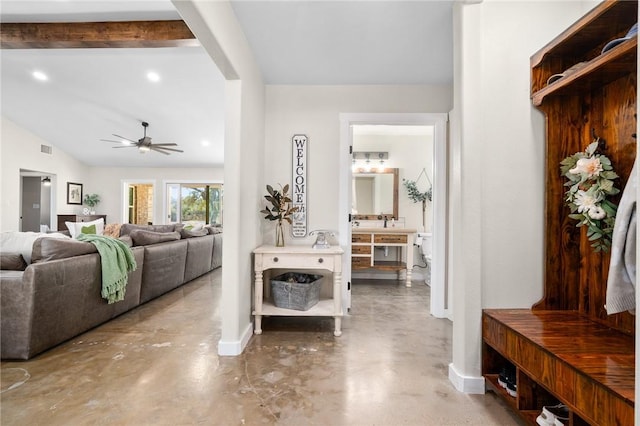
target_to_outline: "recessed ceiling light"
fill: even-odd
[[[209,146],[210,144],[211,143],[207,140],[203,140],[201,143],[202,146]]]
[[[160,81],[160,75],[157,73],[153,71],[151,71],[147,73],[147,77],[149,81],[153,82],[157,82]]]
[[[36,79],[40,81],[46,81],[48,80],[48,76],[43,72],[38,70],[34,71],[33,70],[32,76]]]

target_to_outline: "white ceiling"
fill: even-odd
[[[1,50],[1,106],[3,115],[87,164],[99,166],[160,167],[203,167],[223,164],[224,80],[204,49],[192,48]],[[451,84],[452,78],[452,1],[236,1],[232,6],[252,48],[267,84]],[[2,1],[0,5],[1,22],[45,22],[179,19],[170,0],[122,1],[96,0]],[[154,152],[140,154],[134,149],[112,149],[113,145],[98,139],[114,139],[113,133],[136,140],[142,137],[141,121],[150,122],[148,133],[155,143],[176,142],[185,152],[167,156]],[[49,74],[48,82],[35,81],[30,74],[37,69]],[[161,75],[161,81],[154,84],[145,78],[151,69]],[[201,146],[205,139],[211,145]]]

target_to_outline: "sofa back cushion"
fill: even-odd
[[[200,237],[208,235],[208,231],[206,229],[192,230],[184,228],[180,231],[180,234],[183,239],[195,237]]]
[[[133,246],[142,246],[156,244],[169,241],[180,240],[181,237],[179,232],[158,232],[140,229],[136,229],[131,231],[130,236],[133,242]]]
[[[135,230],[140,230],[151,231],[161,233],[170,233],[176,231],[176,224],[158,225],[146,225],[126,224],[122,224],[120,228],[120,236],[129,235]]]
[[[83,242],[72,239],[46,238],[39,238],[33,243],[32,258],[32,262],[35,263],[78,256],[94,253],[98,253],[95,245],[87,242]]]
[[[19,253],[8,253],[2,252],[0,255],[0,270],[23,271],[26,269],[27,265],[23,256]]]

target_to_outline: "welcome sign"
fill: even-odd
[[[292,203],[293,207],[297,207],[297,211],[292,215],[292,224],[291,229],[292,237],[300,238],[307,236],[307,152],[308,140],[305,135],[294,135],[292,139]]]

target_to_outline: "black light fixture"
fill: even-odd
[[[51,186],[51,181],[50,177],[47,176],[42,179],[42,183],[43,185],[48,187]]]

